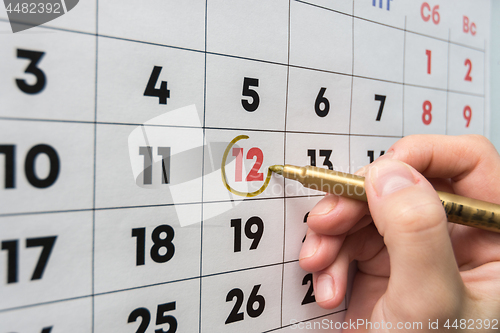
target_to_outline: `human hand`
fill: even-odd
[[[300,264],[303,269],[313,272],[313,282],[317,304],[325,308],[334,308],[342,302],[346,291],[348,267],[351,261],[358,260],[358,270],[354,282],[352,295],[346,315],[346,321],[362,319],[375,323],[422,322],[423,331],[427,331],[429,322],[439,321],[439,330],[450,332],[442,327],[449,318],[450,327],[455,319],[464,319],[479,333],[485,331],[484,320],[500,319],[500,234],[455,224],[447,223],[445,212],[434,189],[500,204],[500,157],[489,141],[482,136],[459,136],[417,135],[404,138],[393,145],[385,155],[360,171],[366,178],[365,182],[368,204],[350,199],[327,194],[309,213],[307,236],[300,254]]]

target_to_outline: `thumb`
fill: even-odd
[[[383,236],[390,258],[390,279],[388,291],[388,298],[392,290],[395,297],[399,298],[397,303],[401,304],[403,295],[409,297],[416,303],[422,302],[422,311],[429,311],[429,300],[438,300],[437,304],[458,304],[460,295],[463,295],[463,285],[456,262],[447,227],[447,221],[444,209],[437,194],[430,183],[419,173],[407,164],[397,160],[383,158],[370,166],[365,182],[366,191],[370,211],[379,233]],[[419,304],[412,303],[414,311]],[[450,309],[440,309],[445,311]]]

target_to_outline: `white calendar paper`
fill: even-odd
[[[349,303],[349,296],[335,309],[325,310],[315,304],[311,273],[301,270],[298,257],[307,227],[307,214],[323,195],[275,175],[267,182],[267,169],[272,164],[310,165],[353,172],[382,155],[397,139],[416,133],[488,135],[490,2],[486,0],[252,0],[199,0],[177,1],[84,0],[51,22],[13,34],[7,11],[23,11],[24,5],[0,8],[0,333],[223,332],[289,332],[304,327],[309,332],[336,331],[335,323],[342,323]],[[267,183],[267,188],[258,195],[246,197],[235,194],[257,192]]]

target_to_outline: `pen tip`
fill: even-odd
[[[282,165],[273,165],[269,167],[270,170],[275,173],[282,175],[283,173],[284,166]]]

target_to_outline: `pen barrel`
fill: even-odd
[[[437,191],[447,215],[448,221],[451,222],[461,224],[495,232],[500,232],[500,205],[486,202],[479,200],[464,197],[444,192]]]
[[[309,166],[303,167],[298,167],[289,165],[285,165],[283,171],[283,177],[293,179],[299,181],[304,186],[316,190],[359,200],[363,201],[367,201],[364,185],[364,178],[359,176],[327,169]]]

